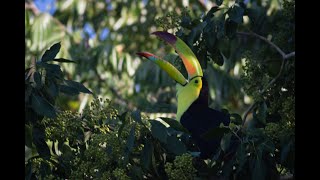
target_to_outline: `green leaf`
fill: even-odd
[[[208,140],[210,140],[214,138],[220,138],[226,133],[230,132],[230,129],[225,127],[218,127],[211,129],[207,131],[207,132],[202,135],[202,137]]]
[[[217,5],[220,6],[223,2],[223,0],[215,0]]]
[[[167,140],[167,144],[165,145],[168,150],[176,155],[180,155],[187,152],[187,149],[184,143],[183,143],[175,136],[168,136]]]
[[[64,27],[59,24],[59,21],[55,21],[54,17],[52,16],[48,13],[40,13],[39,15],[34,17],[33,21],[30,28],[28,28],[30,32],[31,47],[28,47],[29,50],[34,53],[39,54],[45,50],[45,48],[49,47],[50,46],[54,43],[61,40],[65,36],[66,32],[64,28]]]
[[[162,120],[166,122],[166,123],[170,125],[170,127],[171,127],[176,130],[179,131],[187,133],[189,133],[189,131],[182,126],[177,120],[169,118],[164,117],[160,117],[161,119]]]
[[[154,137],[159,140],[159,141],[163,143],[167,143],[167,130],[165,126],[160,122],[156,120],[151,120],[150,122],[152,126],[151,127],[151,132],[153,136]]]
[[[232,135],[231,133],[227,133],[229,134],[225,134],[221,140],[220,145],[222,150],[226,152],[229,147],[230,143],[230,142]]]
[[[213,6],[207,13],[205,17],[204,16],[203,21],[208,21],[206,22],[210,21],[213,16],[214,18],[214,13],[218,11],[219,9],[220,11],[219,7],[215,6]]]
[[[53,59],[53,61],[59,62],[72,63],[76,63],[76,62],[72,60],[68,60],[63,58],[56,58],[58,59]]]
[[[226,36],[230,38],[231,39],[235,37],[237,31],[238,25],[237,23],[233,21],[229,18],[227,18],[225,22],[225,26]]]
[[[50,157],[50,150],[45,140],[45,132],[43,128],[34,127],[32,132],[33,142],[35,144],[37,152],[38,152],[40,156],[46,159],[49,159]]]
[[[237,3],[235,3],[228,11],[229,18],[234,22],[238,24],[242,23],[243,21],[244,9]]]
[[[69,80],[65,80],[65,81],[67,85],[76,89],[80,92],[92,94],[94,94],[89,90],[83,85],[81,83]]]
[[[59,79],[62,79],[63,75],[63,74],[59,65],[54,64],[50,64],[41,62],[37,62],[37,65],[40,67],[42,67],[46,69],[46,76],[50,78],[48,79],[51,79],[55,77]]]
[[[224,20],[220,20],[216,21],[216,36],[219,41],[221,39],[224,38],[225,34],[224,24]]]
[[[242,118],[239,114],[233,113],[231,115],[230,113],[230,118],[231,122],[238,125],[242,124]]]
[[[187,43],[191,50],[193,50],[194,53],[193,47],[193,44],[197,41],[198,41],[202,32],[204,27],[205,27],[207,23],[205,22],[203,22],[197,25],[197,26],[193,28],[188,36]]]
[[[59,41],[58,43],[57,43],[50,47],[50,49],[45,51],[45,52],[41,59],[42,62],[46,62],[54,59],[58,53],[61,47],[61,45]]]
[[[143,124],[141,118],[141,112],[138,110],[134,111],[131,113],[131,115],[134,121],[138,122],[139,124]]]
[[[32,109],[39,114],[50,118],[54,118],[58,115],[56,115],[56,111],[54,107],[45,99],[42,97],[35,94],[32,94]]]
[[[68,95],[72,96],[77,95],[79,94],[79,90],[73,87],[68,86],[64,85],[59,85],[60,92],[65,94]]]
[[[50,96],[54,99],[58,96],[59,92],[58,85],[53,81],[48,81],[48,86],[47,91]]]
[[[141,158],[140,157],[140,162],[142,165],[143,169],[148,170],[150,166],[151,162],[152,155],[153,151],[153,145],[150,141],[146,141],[146,142],[142,151]]]
[[[216,48],[215,46],[217,41],[216,36],[216,32],[214,30],[215,24],[214,26],[213,22],[211,22],[204,28],[203,35],[205,40],[205,44],[208,51],[213,54],[214,52],[215,50],[216,52]]]

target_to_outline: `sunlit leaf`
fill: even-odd
[[[182,132],[189,133],[188,130],[183,127],[177,120],[169,118],[161,117],[161,120],[165,121],[166,123],[170,125],[170,127],[174,128],[174,129]]]
[[[30,30],[31,34],[31,46],[29,49],[30,51],[38,53],[42,52],[50,45],[60,40],[65,34],[63,27],[56,21],[53,18],[50,14],[46,13],[42,13],[38,16],[36,16]]]

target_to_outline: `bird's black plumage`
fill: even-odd
[[[211,157],[213,153],[215,153],[217,149],[220,145],[221,138],[218,138],[210,140],[205,140],[202,136],[203,134],[216,127],[219,127],[220,123],[222,123],[226,126],[228,126],[230,122],[230,118],[228,115],[214,109],[208,108],[208,84],[205,78],[203,76],[202,81],[202,88],[199,96],[197,100],[195,100],[182,116],[180,122],[190,133],[196,144],[199,148],[201,153],[200,156],[203,158],[207,158]]]

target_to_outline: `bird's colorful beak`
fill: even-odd
[[[178,83],[184,86],[185,85],[187,84],[187,80],[184,77],[173,65],[166,61],[150,53],[146,52],[138,52],[137,55],[144,57],[150,60],[156,64],[162,69],[173,79]]]
[[[171,45],[177,52],[181,58],[187,71],[188,75],[188,79],[189,81],[193,78],[199,76],[203,77],[203,73],[200,64],[198,60],[190,48],[179,38],[169,33],[160,31],[157,31],[152,33],[165,41]],[[150,60],[156,64],[162,69],[167,72],[170,77],[180,84],[184,86],[189,82],[184,78],[184,77],[173,65],[166,61],[150,53],[146,52],[138,52],[137,54]]]
[[[179,38],[167,32],[159,31],[157,31],[152,33],[165,41],[169,44],[176,50],[183,62],[186,69],[188,73],[188,80],[190,80],[195,77],[200,76],[202,77],[203,75],[202,69],[198,60],[195,55],[189,47]]]

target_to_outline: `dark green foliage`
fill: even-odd
[[[30,68],[26,69],[25,74],[25,126],[26,128],[25,145],[29,150],[28,160],[26,166],[28,167],[26,177],[30,178],[36,176],[43,178],[50,176],[53,164],[51,151],[55,152],[54,141],[50,149],[47,141],[48,139],[46,133],[48,129],[43,123],[43,118],[49,118],[54,121],[58,117],[59,111],[55,106],[55,102],[60,92],[72,95],[80,94],[78,92],[91,93],[85,86],[77,82],[63,79],[63,74],[59,65],[46,63],[51,61],[66,62],[72,62],[74,61],[63,59],[54,59],[61,47],[60,43],[56,43],[48,50],[46,50],[40,61],[32,63]],[[71,153],[70,148],[69,149],[64,145],[58,144],[62,149],[62,153],[66,155]],[[39,169],[33,169],[34,163],[35,161],[39,162]],[[64,163],[57,165],[60,166],[64,166]],[[68,160],[71,158],[64,157]],[[61,84],[66,82],[66,85]]]
[[[60,49],[60,43],[55,44],[45,52],[39,61],[31,63],[25,72],[25,136],[26,140],[25,173],[26,179],[220,179],[278,179],[281,174],[294,173],[295,151],[295,68],[294,57],[285,60],[283,65],[283,59],[270,45],[252,36],[240,35],[238,31],[253,32],[269,39],[268,35],[272,35],[271,41],[281,48],[286,54],[295,51],[295,17],[295,1],[283,1],[282,9],[267,15],[271,1],[262,6],[260,1],[247,5],[238,0],[228,8],[229,1],[216,1],[217,6],[202,14],[193,10],[183,9],[180,14],[174,11],[157,20],[156,25],[164,30],[171,30],[189,45],[200,61],[202,67],[208,75],[208,82],[217,97],[211,107],[221,104],[230,91],[239,91],[237,96],[227,100],[236,104],[237,111],[230,110],[229,104],[222,108],[229,109],[231,124],[227,127],[221,126],[202,135],[209,139],[217,137],[223,137],[219,147],[211,158],[204,160],[199,158],[199,151],[186,129],[174,119],[161,117],[162,122],[149,118],[143,113],[151,109],[156,112],[153,107],[141,108],[142,100],[148,101],[142,89],[133,95],[138,98],[130,99],[123,104],[128,107],[119,108],[115,101],[96,99],[80,114],[64,110],[55,104],[60,95],[77,95],[82,92],[100,94],[102,90],[111,91],[118,96],[113,79],[120,84],[123,76],[139,79],[138,72],[134,78],[131,67],[132,58],[127,53],[139,50],[133,44],[149,47],[159,47],[148,42],[148,20],[139,27],[135,22],[131,27],[137,27],[139,33],[123,26],[118,31],[123,34],[130,34],[130,38],[123,35],[126,52],[115,50],[108,43],[89,48],[83,42],[77,43],[76,37],[72,37],[72,48],[68,51],[76,62],[77,72],[65,79],[64,69],[58,63],[73,65],[74,61],[56,57]],[[239,103],[244,97],[240,90],[251,96],[255,104],[245,122],[242,114],[248,105]],[[127,3],[114,3],[114,11],[108,15],[101,13],[105,17],[115,16],[119,18],[131,1]],[[243,65],[242,83],[234,83],[237,78],[228,76],[234,73],[235,64]],[[97,89],[90,91],[80,83],[69,80],[80,74],[83,82],[89,83]],[[162,99],[167,99],[163,104],[173,104],[167,96],[174,97],[174,93],[165,91],[155,104],[160,104]],[[170,54],[167,59],[184,72],[183,66],[177,56]],[[163,82],[165,76],[145,76],[158,82]],[[107,71],[113,78],[102,79],[99,73]],[[60,14],[62,23],[70,22],[67,14]],[[93,24],[96,30],[103,20],[101,15]],[[141,66],[142,72],[159,71],[146,66]],[[110,36],[109,43],[118,44],[118,40]],[[94,12],[81,17],[86,18],[98,16]],[[87,6],[99,12],[93,2]],[[40,44],[37,50],[29,50],[34,54],[39,54]],[[146,6],[150,8],[154,2],[148,1]],[[104,82],[109,86],[104,89],[100,87]],[[249,20],[245,25],[244,16],[248,16]],[[133,102],[133,108],[129,108],[128,102]],[[83,22],[72,21],[77,26]],[[267,85],[275,78],[274,84]],[[230,86],[224,86],[225,82],[229,82]],[[240,63],[243,57],[245,65]],[[150,83],[156,89],[160,87]],[[153,12],[152,19],[157,15]],[[31,33],[32,28],[25,33]],[[31,39],[38,38],[32,35]],[[39,18],[35,22],[39,23]]]

